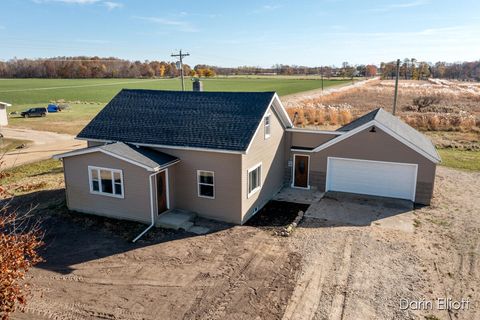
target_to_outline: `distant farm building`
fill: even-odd
[[[0,102],[0,124],[1,126],[5,126],[8,125],[7,107],[9,107],[12,105],[4,102]]]

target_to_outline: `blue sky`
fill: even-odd
[[[315,66],[320,65],[340,65],[344,60],[354,64],[365,63],[377,63],[407,57],[430,61],[459,61],[480,59],[480,1],[425,0],[357,1],[352,0],[234,1],[185,0],[181,1],[115,0],[2,0],[0,4],[0,59],[82,55],[112,56],[136,60],[171,60],[169,54],[180,47],[192,55],[184,61],[192,65],[200,63],[227,66],[249,65],[270,66],[277,63]]]

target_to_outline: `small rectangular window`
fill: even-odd
[[[264,127],[265,139],[268,139],[271,135],[271,128],[270,115],[266,115],[264,119]]]
[[[214,173],[215,172],[198,170],[197,173],[198,192],[198,196],[201,197],[213,199],[215,198],[214,177]]]
[[[248,197],[249,197],[256,192],[261,189],[261,164],[258,164],[258,165],[248,170]]]
[[[123,180],[122,171],[117,169],[112,169],[89,166],[88,168],[89,172],[90,182],[90,192],[92,193],[123,198]]]

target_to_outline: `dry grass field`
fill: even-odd
[[[478,150],[480,137],[480,83],[457,82],[433,79],[428,81],[400,81],[397,108],[397,114],[410,125],[428,134],[439,148],[449,147],[470,150]],[[388,80],[378,80],[351,89],[288,102],[288,111],[291,117],[297,112],[296,124],[300,126],[313,126],[326,129],[334,129],[378,107],[382,107],[389,111],[393,109],[394,81]]]

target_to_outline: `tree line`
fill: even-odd
[[[443,62],[430,63],[423,61],[419,61],[414,58],[405,58],[400,63],[399,72],[399,76],[401,79],[422,80],[430,78],[439,78],[460,80],[467,81],[480,81],[480,61],[451,63]],[[396,61],[389,62],[382,62],[380,66],[380,71],[383,79],[393,79],[396,75]]]
[[[58,57],[46,59],[14,59],[4,62],[0,61],[0,77],[5,78],[141,78],[164,77],[176,77],[180,75],[180,70],[174,62],[156,61],[131,61],[114,58],[84,57]],[[185,64],[183,66],[185,74],[190,74],[192,70],[189,65]]]
[[[178,77],[181,71],[175,62],[161,61],[131,61],[112,57],[108,58],[78,56],[80,57],[59,57],[44,59],[13,59],[6,61],[0,61],[0,78],[141,78],[164,77]],[[354,65],[344,61],[340,67],[332,66],[323,66],[313,67],[293,65],[276,64],[268,68],[253,66],[225,67],[198,64],[192,68],[187,63],[182,66],[185,75],[200,77],[243,75],[322,75],[327,78],[334,77],[352,78],[357,77],[372,77],[379,74],[385,79],[391,79],[395,77],[396,71],[396,61],[381,63],[379,68],[372,64],[366,65],[362,64]],[[480,61],[452,63],[440,62],[430,63],[412,58],[406,58],[401,61],[400,68],[400,78],[405,79],[421,80],[429,77],[464,80],[475,80],[480,81]]]

